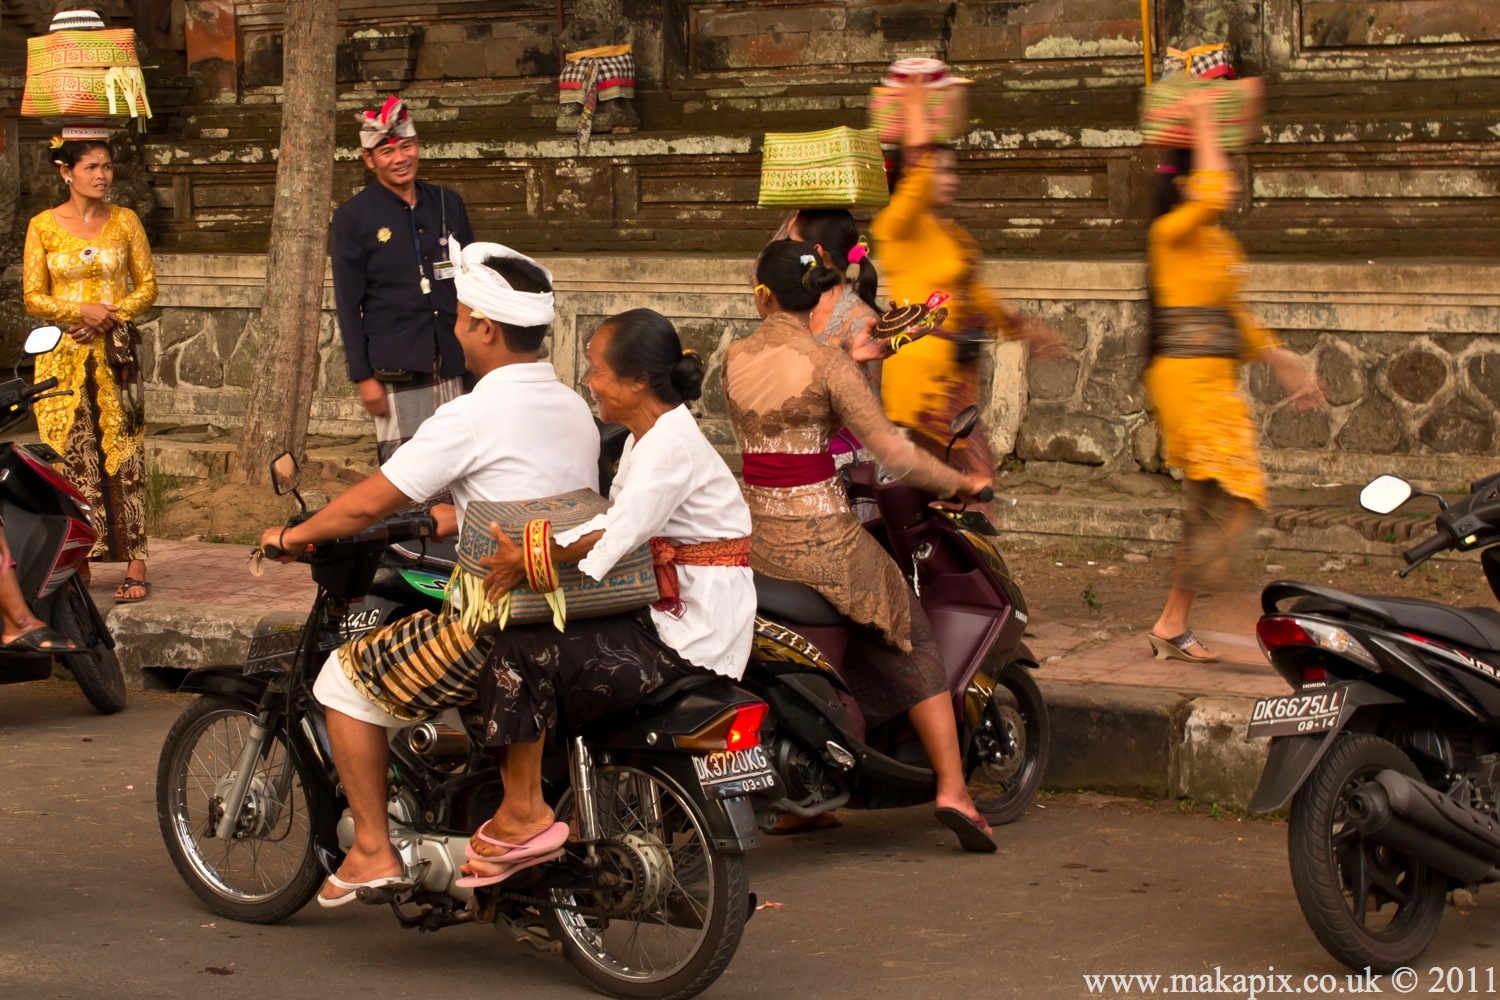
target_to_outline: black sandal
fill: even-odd
[[[10,652],[27,655],[62,656],[90,655],[90,651],[77,645],[74,641],[62,635],[47,625],[41,625],[24,633],[7,643],[0,643],[0,652]]]
[[[151,590],[151,584],[147,581],[126,576],[121,584],[116,589],[114,596],[116,603],[134,603],[144,600],[150,596]],[[144,592],[140,597],[131,597],[125,596],[121,593],[135,588],[141,588]]]

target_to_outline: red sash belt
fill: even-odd
[[[812,454],[771,453],[743,453],[743,480],[750,485],[768,487],[793,487],[809,485],[824,481],[834,476],[836,472],[832,455],[828,451]]]
[[[679,617],[683,614],[677,565],[696,566],[750,567],[750,538],[719,540],[695,544],[679,544],[668,538],[658,537],[650,541],[660,599],[651,606],[655,609]]]

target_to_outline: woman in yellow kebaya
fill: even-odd
[[[106,202],[114,174],[109,147],[104,141],[72,141],[59,143],[52,153],[70,197],[61,204],[31,218],[24,247],[24,302],[28,314],[63,327],[68,335],[56,350],[37,359],[36,379],[58,378],[58,390],[72,393],[38,401],[34,409],[41,439],[63,456],[63,471],[91,503],[100,537],[89,557],[97,562],[128,562],[124,581],[114,594],[118,602],[138,601],[147,597],[144,492],[144,418],[139,402],[139,371],[125,373],[131,387],[124,389],[110,355],[133,364],[136,356],[130,324],[153,304],[157,291],[150,247],[138,217],[131,210]]]
[[[1192,103],[1195,148],[1178,152],[1162,169],[1162,200],[1148,237],[1151,332],[1150,360],[1143,379],[1164,441],[1167,462],[1184,470],[1185,514],[1171,594],[1148,639],[1157,657],[1199,661],[1217,660],[1188,627],[1188,614],[1196,594],[1222,585],[1230,576],[1259,513],[1268,508],[1265,478],[1259,456],[1258,429],[1240,389],[1244,364],[1266,362],[1299,411],[1324,404],[1324,396],[1316,376],[1272,332],[1257,325],[1240,298],[1246,259],[1241,245],[1219,222],[1238,199],[1241,186],[1220,143],[1210,101],[1196,97]]]

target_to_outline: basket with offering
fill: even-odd
[[[875,341],[886,341],[891,354],[940,327],[947,318],[948,311],[944,305],[952,296],[940,291],[932,294],[924,303],[893,303],[878,320],[873,335]]]
[[[102,18],[90,11],[65,11],[54,17],[49,33],[27,39],[27,69],[21,107],[22,116],[43,118],[63,126],[63,139],[101,139],[107,136],[113,120],[150,118],[152,114],[136,48],[134,31],[127,29],[106,29]]]

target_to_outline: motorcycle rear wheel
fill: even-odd
[[[1001,669],[989,698],[985,701],[976,730],[969,738],[965,766],[975,805],[991,825],[1004,825],[1019,819],[1031,805],[1039,792],[1050,752],[1050,717],[1039,687],[1022,661],[1012,659]]]
[[[749,913],[748,879],[745,856],[717,851],[693,799],[664,774],[622,764],[596,768],[596,792],[603,843],[598,846],[610,872],[620,876],[622,885],[608,893],[553,893],[555,903],[612,912],[608,917],[548,907],[542,913],[551,938],[561,943],[565,957],[597,991],[627,1000],[686,1000],[697,995],[717,981],[736,951]],[[559,819],[572,818],[572,792],[558,804]]]
[[[58,632],[91,651],[89,656],[71,656],[62,660],[90,704],[102,714],[113,714],[123,710],[127,697],[122,670],[114,650],[95,632],[96,626],[92,616],[70,580],[57,595],[53,611],[53,626]]]
[[[251,923],[275,923],[297,912],[312,900],[325,877],[315,852],[307,781],[279,731],[270,735],[266,751],[255,760],[255,773],[241,813],[239,836],[227,842],[213,836],[226,793],[256,717],[252,709],[225,699],[204,695],[181,713],[164,741],[157,777],[158,822],[169,854],[183,880],[211,911],[228,918]]]
[[[1432,941],[1442,918],[1448,880],[1444,875],[1413,858],[1366,839],[1346,823],[1348,798],[1355,788],[1389,768],[1420,781],[1421,776],[1409,757],[1393,744],[1372,734],[1342,734],[1294,798],[1289,815],[1288,840],[1290,867],[1297,899],[1309,926],[1330,955],[1354,969],[1368,967],[1383,974],[1414,962]]]

